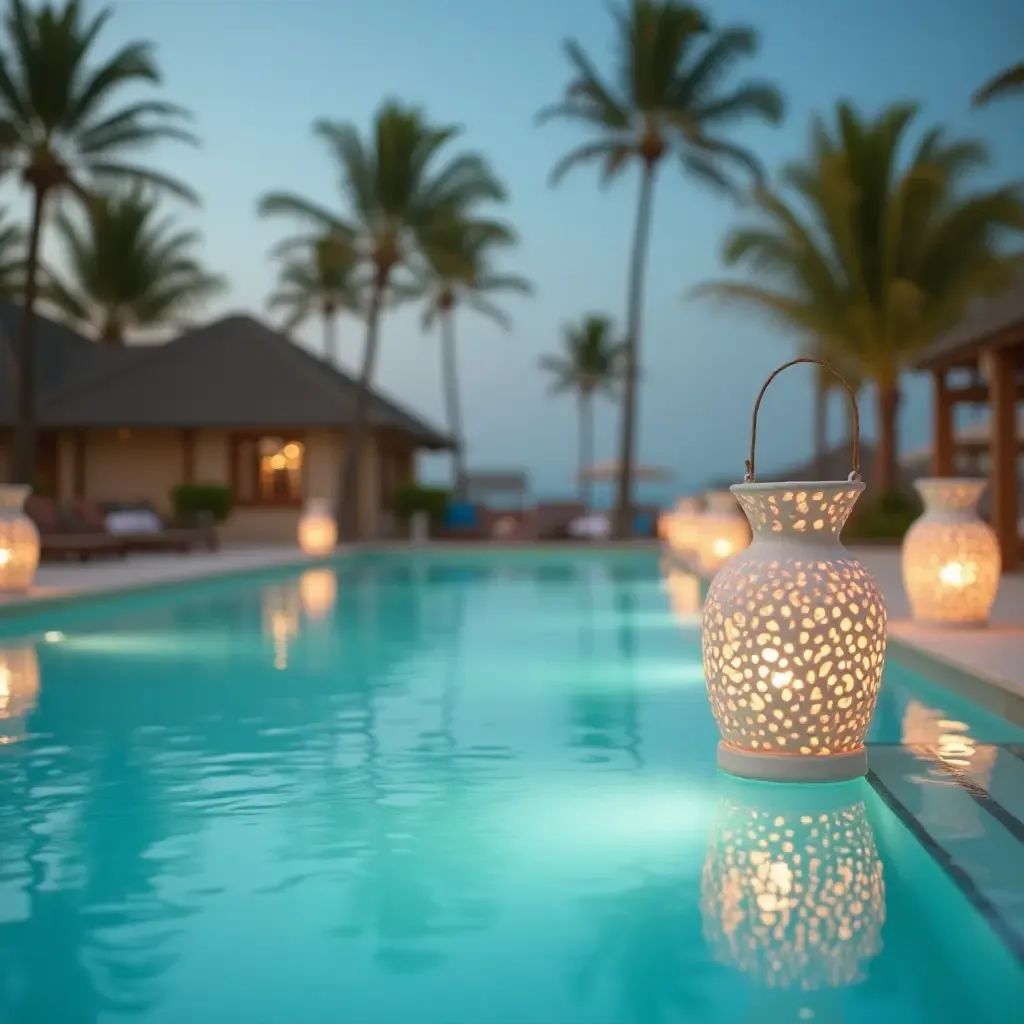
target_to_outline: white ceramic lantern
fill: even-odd
[[[23,591],[30,588],[34,580],[39,560],[39,535],[36,526],[24,511],[25,502],[32,489],[22,485],[0,485],[0,592]]]
[[[837,781],[862,776],[868,768],[864,740],[873,715],[883,668],[886,639],[886,612],[880,591],[869,573],[840,543],[840,532],[864,486],[859,479],[856,402],[848,387],[854,410],[854,470],[847,482],[757,483],[753,478],[757,412],[764,388],[755,403],[751,451],[745,483],[731,487],[754,530],[752,544],[724,566],[711,583],[702,618],[703,660],[710,702],[722,736],[718,766],[735,775],[772,781]]]
[[[298,542],[303,552],[312,556],[323,556],[329,554],[335,547],[337,540],[337,526],[329,501],[322,499],[310,499],[300,518],[298,528]]]
[[[705,936],[716,959],[744,973],[758,988],[806,993],[848,987],[863,979],[865,965],[880,952],[886,905],[883,869],[863,799],[865,782],[813,789],[771,788],[731,780],[720,798],[702,874],[701,905]]]
[[[986,622],[997,594],[1001,569],[1001,553],[995,532],[978,516],[977,505],[985,485],[980,479],[919,479],[915,485],[924,503],[923,515],[912,525],[904,540],[902,556],[903,579],[914,619],[947,625],[979,625]]]
[[[729,491],[712,491],[704,500],[705,511],[698,526],[696,561],[697,571],[706,579],[710,579],[729,559],[738,554],[750,543],[750,527],[734,497]]]

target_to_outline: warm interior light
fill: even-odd
[[[720,558],[726,558],[734,552],[734,545],[730,540],[719,538],[713,541],[712,546],[712,550],[715,555]]]
[[[994,531],[977,515],[977,505],[984,487],[984,481],[967,479],[936,479],[919,480],[914,484],[924,500],[924,513],[911,527],[904,540],[902,555],[903,580],[915,619],[944,624],[978,624],[986,622],[997,593],[1001,568],[1001,555]]]

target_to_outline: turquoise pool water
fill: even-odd
[[[682,1022],[998,1023],[1020,1019],[1021,969],[963,895],[868,784],[792,790],[732,783],[715,773],[716,730],[705,698],[696,630],[671,607],[655,558],[640,556],[461,556],[383,556],[307,573],[206,584],[24,623],[33,635],[0,637],[0,895],[0,1023],[11,1024],[667,1024]],[[964,745],[1022,741],[1021,731],[891,664],[871,739],[881,743],[920,742],[931,730]]]

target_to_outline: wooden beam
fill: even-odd
[[[933,374],[933,413],[932,434],[933,442],[932,465],[932,474],[937,477],[948,477],[954,475],[953,419],[952,414],[953,406],[950,400],[947,379],[947,371],[937,369]]]
[[[1014,385],[1011,351],[1003,349],[988,350],[986,364],[991,410],[991,431],[990,485],[993,525],[1001,546],[1004,572],[1016,570],[1020,563],[1020,544],[1018,534],[1018,488],[1017,390]]]
[[[990,399],[990,391],[987,385],[967,385],[951,388],[947,387],[948,400],[953,404],[987,404]],[[1024,383],[1018,382],[1013,384],[1012,373],[1010,379],[1017,400],[1024,400]],[[938,373],[943,371],[934,371]]]

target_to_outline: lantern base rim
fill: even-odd
[[[721,741],[718,747],[717,763],[721,770],[736,777],[760,781],[783,783],[825,783],[850,781],[865,776],[868,770],[867,750],[863,747],[856,750],[832,755],[782,755],[743,750]]]
[[[984,617],[969,619],[951,619],[931,618],[924,616],[920,617],[912,616],[912,621],[915,626],[931,629],[950,630],[987,629],[990,625],[990,619],[988,615]]]

